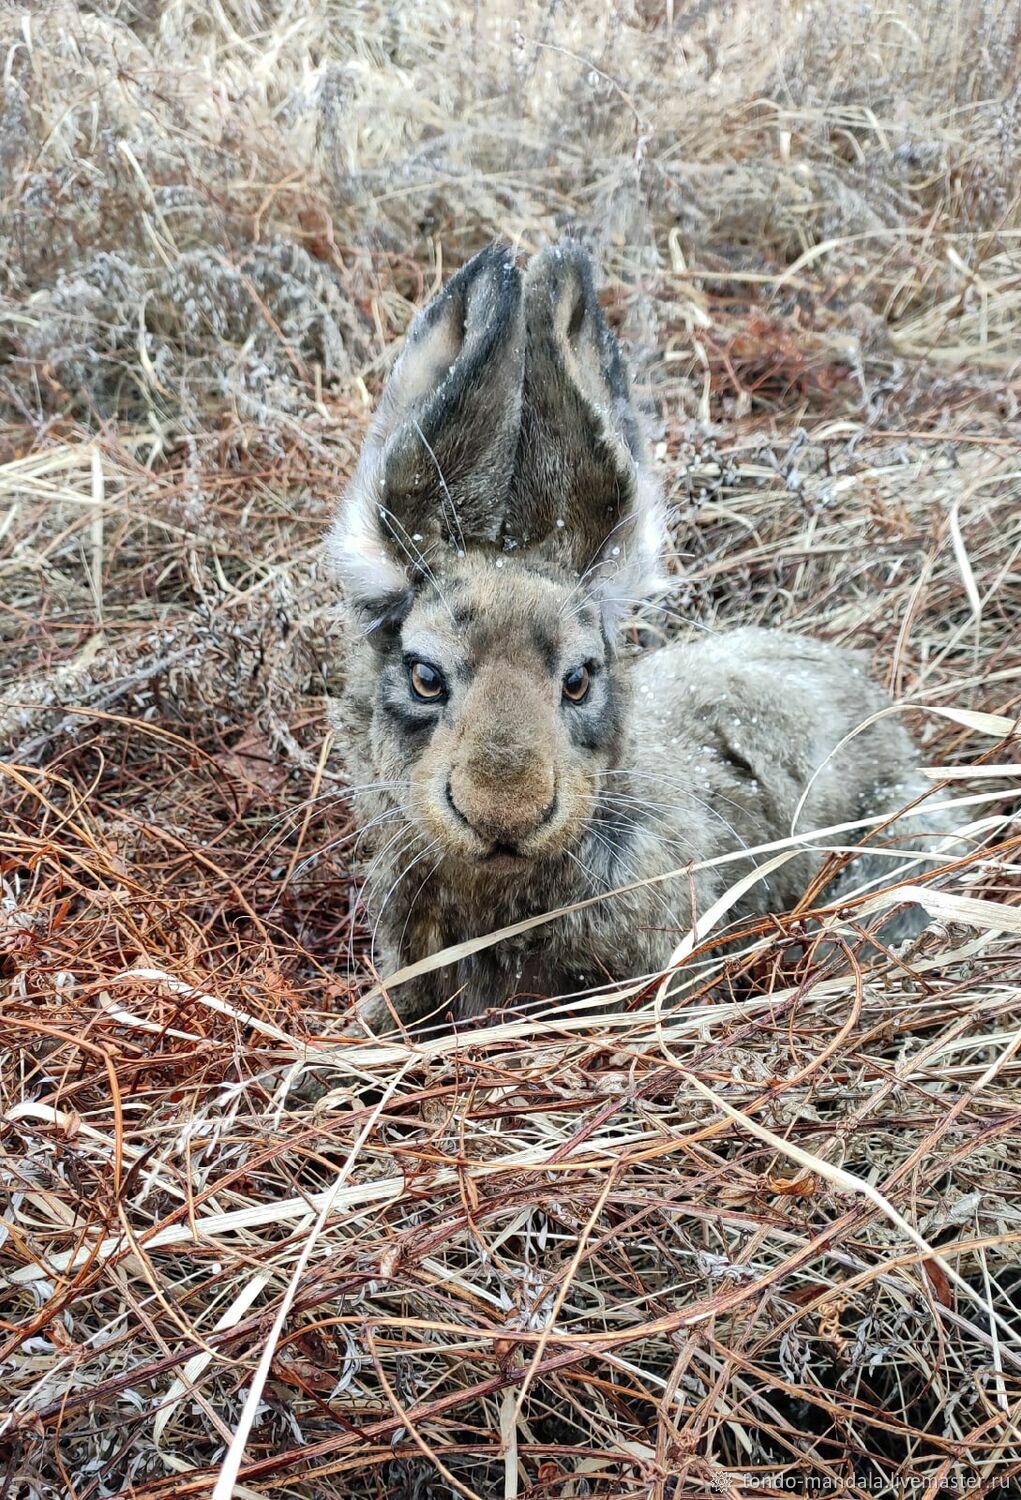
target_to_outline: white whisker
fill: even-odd
[[[662,613],[688,627],[712,635],[717,635],[721,633],[716,627],[683,614],[667,605],[656,603],[646,598],[616,594],[615,599],[638,606],[638,612],[628,617],[625,623],[629,625],[642,624],[641,611],[647,609]],[[572,613],[572,619],[576,616],[582,607]]]
[[[613,866],[614,862],[630,880],[637,882],[640,877],[633,865],[625,859],[623,850],[618,842],[604,830],[598,832],[593,825],[589,827],[589,835],[595,838],[611,856],[611,870],[608,889],[619,883]],[[649,892],[657,903],[663,910],[672,923],[676,921],[676,917],[661,892],[653,887],[648,887]]]
[[[596,558],[579,577],[577,582],[567,594],[561,604],[559,614],[563,617],[568,603],[577,591],[583,588],[588,578],[605,563],[604,549],[615,533],[624,526],[637,522],[636,514],[630,511],[616,523],[605,535],[597,551]],[[572,619],[585,608],[589,602],[586,598],[571,615]]]
[[[356,850],[359,843],[370,831],[392,817],[402,815],[402,810],[394,806],[377,815],[367,824],[349,834],[335,840],[306,857],[294,870],[291,881],[292,884],[305,869],[315,862],[325,858],[331,853],[349,843],[352,843],[352,851]]]
[[[393,527],[399,527],[410,546],[403,541],[396,533],[392,531],[393,540],[397,542],[411,563],[420,568],[437,593],[452,622],[455,623],[453,613],[441,589],[438,581],[424,554],[398,517],[386,506],[381,505],[377,508]]]
[[[258,849],[271,835],[272,831],[288,818],[295,818],[307,808],[321,802],[327,802],[327,806],[321,810],[327,814],[347,799],[371,790],[400,790],[407,787],[407,781],[382,781],[362,784],[358,786],[339,789],[330,789],[291,806],[270,820],[266,833],[254,844],[253,849]]]
[[[647,823],[633,813],[629,813],[626,807],[619,807],[613,794],[601,794],[595,798],[597,807],[612,812],[614,820],[636,831],[651,833],[658,841],[671,845],[676,845],[685,850],[693,857],[697,857],[698,850],[692,841],[676,833],[667,833],[658,828],[650,829]],[[628,805],[649,810],[649,814],[661,824],[667,824],[665,816],[650,803],[646,804],[638,799],[629,798],[624,799]]]
[[[431,867],[418,886],[410,903],[408,909],[398,946],[399,953],[403,953],[404,943],[411,917],[418,900],[427,885],[442,863],[444,858],[443,853]]]
[[[418,837],[418,833],[412,825],[405,822],[374,856],[362,878],[358,893],[358,903],[368,908],[371,902],[370,893],[375,871],[390,851],[394,851],[390,865],[402,858],[407,851],[413,847]],[[355,925],[353,920],[349,929],[348,944],[348,973],[354,973],[354,941]],[[378,919],[373,931],[371,948],[375,940],[375,932],[378,925]]]
[[[380,925],[389,904],[400,885],[410,872],[424,859],[434,852],[439,845],[440,840],[434,839],[416,854],[398,876],[391,886],[383,900],[378,911],[371,936],[369,950],[370,960],[375,964],[376,941]]]
[[[684,779],[657,773],[646,773],[623,768],[605,770],[596,774],[600,776],[620,775],[676,784],[681,788],[683,795],[709,815],[717,819],[732,836],[740,848],[747,850],[749,846],[747,842],[730,821],[716,808],[698,796]],[[721,800],[741,810],[739,803],[718,791],[714,794]],[[769,880],[763,879],[763,889],[769,891]],[[658,803],[660,807],[667,808],[672,804]],[[644,799],[633,799],[639,804]],[[676,804],[671,809],[676,812]]]
[[[434,465],[445,498],[450,507],[453,522],[457,530],[458,544],[462,553],[466,550],[465,541],[454,501],[448,487],[440,465],[433,449],[426,438],[419,423],[416,418],[413,424]]]

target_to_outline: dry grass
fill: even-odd
[[[0,276],[0,668],[3,1221],[0,1225],[0,1500],[114,1496],[666,1497],[786,1493],[915,1496],[1016,1487],[1021,1469],[1021,918],[1015,724],[1021,703],[1021,479],[1017,331],[1021,297],[1021,7],[1007,1],[852,3],[408,6],[129,0],[4,14]],[[324,700],[340,680],[343,653],[317,549],[397,335],[442,274],[494,235],[533,248],[568,224],[581,230],[602,262],[608,311],[635,355],[676,519],[675,611],[706,625],[762,619],[865,645],[897,694],[915,705],[927,765],[960,767],[945,796],[970,800],[974,856],[915,876],[934,919],[912,950],[876,959],[862,907],[830,914],[830,946],[800,956],[797,915],[730,934],[724,952],[694,949],[663,982],[419,1046],[360,1038],[350,1012],[371,971],[337,745],[323,753]]]

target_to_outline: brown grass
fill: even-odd
[[[6,12],[0,138],[0,811],[2,1059],[0,1109],[0,1499],[183,1496],[546,1497],[1007,1492],[1021,1473],[1021,921],[1016,723],[1021,712],[1020,7],[1015,3],[715,4],[407,5],[123,3]],[[856,642],[914,715],[927,766],[960,768],[944,794],[975,823],[973,856],[913,875],[934,918],[915,946],[879,959],[864,941],[868,910],[824,908],[832,944],[800,955],[800,915],[780,915],[621,993],[427,1043],[366,1041],[351,1011],[372,974],[339,746],[325,743],[325,699],[341,682],[343,653],[319,542],[398,335],[443,274],[494,235],[530,250],[571,225],[601,263],[607,310],[632,353],[675,519],[674,613],[649,613],[648,634],[757,620]]]

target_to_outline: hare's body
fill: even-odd
[[[584,255],[572,246],[537,258],[523,284],[506,254],[488,252],[464,268],[415,324],[331,538],[355,633],[340,721],[366,852],[366,900],[375,924],[375,958],[383,976],[458,943],[578,902],[581,908],[405,984],[394,998],[403,1015],[475,1015],[521,997],[558,995],[657,972],[700,912],[768,855],[741,853],[799,834],[897,810],[917,794],[914,751],[903,729],[887,716],[841,743],[885,702],[855,654],[800,637],[753,629],[699,637],[635,656],[619,648],[619,614],[652,584],[663,524],[658,499],[640,462],[640,440],[619,355],[599,312]],[[791,907],[822,855],[806,851],[751,883],[732,911],[738,917]]]
[[[897,721],[883,718],[839,750],[840,741],[886,702],[856,654],[778,631],[743,629],[674,643],[621,661],[626,722],[610,762],[596,771],[592,809],[575,842],[519,869],[447,857],[407,813],[401,753],[387,753],[377,730],[375,663],[364,661],[366,697],[357,692],[357,668],[341,722],[355,784],[370,785],[382,777],[395,783],[355,794],[364,837],[368,906],[376,921],[375,955],[381,974],[395,971],[470,938],[624,887],[635,886],[404,985],[396,998],[406,1019],[452,1011],[462,1019],[531,996],[562,995],[659,971],[696,915],[768,854],[744,858],[741,853],[785,838],[793,830],[822,829],[898,809],[921,792],[912,743]],[[823,855],[806,851],[756,881],[731,910],[736,918],[786,910],[798,900]],[[896,825],[903,834],[924,825],[917,815]],[[875,854],[869,874],[882,874],[886,856]],[[888,831],[877,847],[897,846]],[[860,856],[851,868],[864,876]]]

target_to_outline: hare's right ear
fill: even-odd
[[[493,541],[499,534],[519,430],[524,352],[521,279],[509,250],[494,246],[479,253],[455,274],[440,294],[415,318],[387,385],[353,479],[343,498],[328,543],[349,603],[362,613],[387,612],[429,569],[429,557],[441,543],[463,548],[468,541]]]
[[[521,439],[506,527],[509,535],[553,547],[584,580],[589,592],[612,614],[648,596],[660,586],[660,559],[665,541],[665,518],[658,485],[646,462],[641,428],[621,350],[600,309],[588,254],[580,244],[568,239],[537,254],[525,275],[526,364]]]

